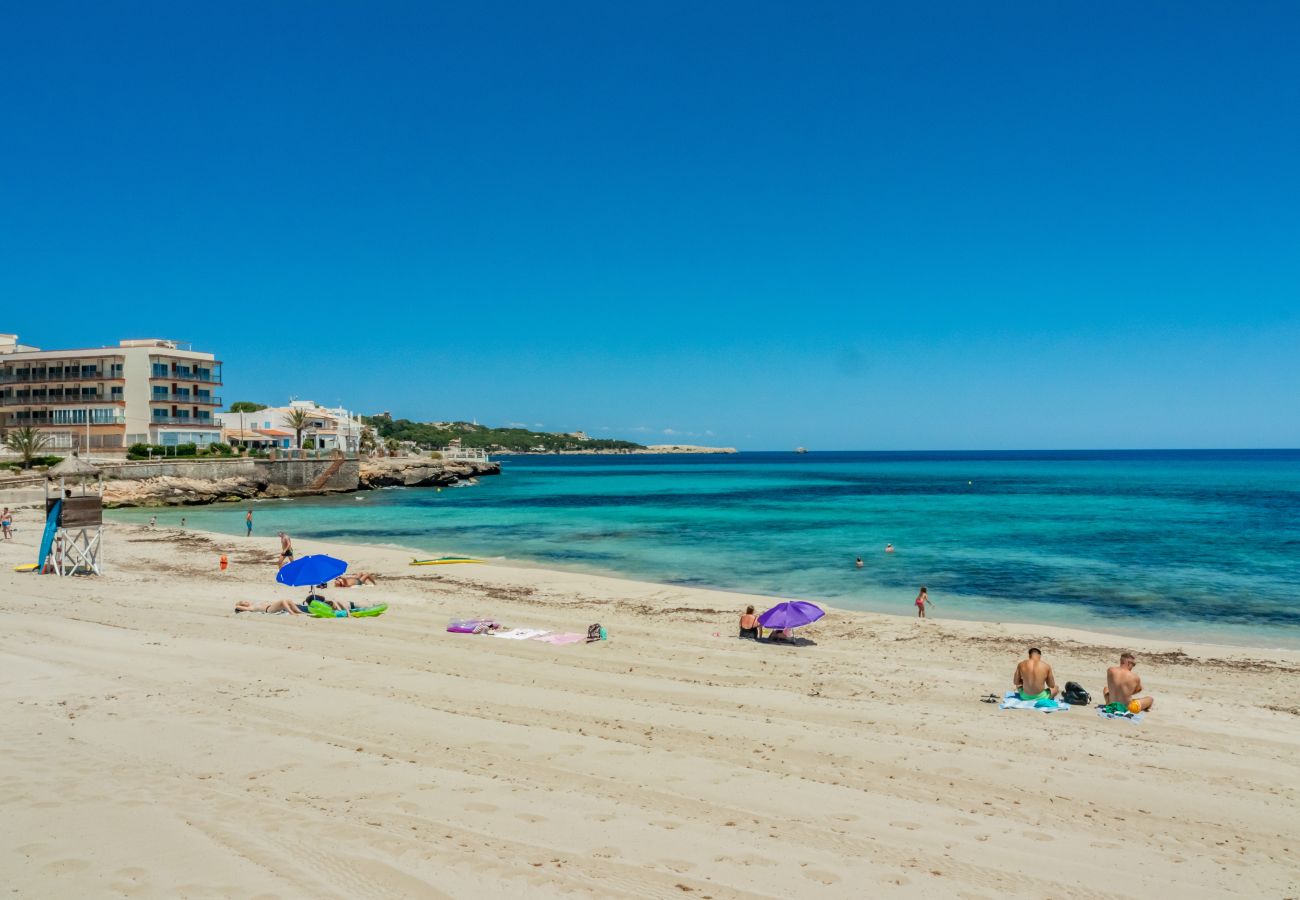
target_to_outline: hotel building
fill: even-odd
[[[207,444],[221,440],[221,427],[214,414],[223,402],[215,393],[222,383],[222,364],[211,354],[181,348],[177,342],[157,339],[120,341],[116,347],[63,350],[44,350],[19,344],[16,335],[0,334],[0,434],[28,425],[46,432],[49,451],[72,450],[104,455],[124,454],[127,447],[136,443],[171,445],[186,443]]]

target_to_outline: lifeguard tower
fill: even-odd
[[[46,522],[37,565],[37,572],[62,576],[77,574],[100,574],[100,558],[103,522],[102,517],[103,476],[100,469],[82,460],[74,452],[48,471],[45,483]]]

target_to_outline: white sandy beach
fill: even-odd
[[[37,531],[26,521],[17,541],[0,544],[0,674],[3,678],[0,877],[14,897],[880,897],[1298,897],[1297,804],[1300,792],[1300,653],[1138,642],[1064,629],[834,612],[804,632],[815,644],[789,648],[736,640],[735,624],[745,596],[504,565],[411,568],[398,550],[297,541],[298,553],[329,552],[381,576],[380,586],[334,593],[392,606],[384,617],[366,620],[232,614],[233,602],[302,596],[274,584],[274,541],[108,525],[103,577],[62,579],[12,572],[13,565],[34,560]],[[1141,724],[1101,720],[1088,707],[1057,713],[1000,710],[977,699],[1003,690],[1029,642],[1042,646],[1060,681],[1080,680],[1096,697],[1120,648],[1133,649],[1157,707]],[[445,633],[448,618],[484,614],[513,625],[577,632],[598,621],[610,630],[609,642],[561,646]]]

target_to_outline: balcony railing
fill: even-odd
[[[124,375],[120,372],[116,373],[98,368],[84,372],[78,369],[63,369],[55,373],[48,370],[44,373],[36,375],[21,375],[11,372],[0,372],[0,384],[32,384],[56,382],[70,382],[112,380],[124,380]]]
[[[23,394],[0,395],[0,406],[32,406],[55,405],[85,405],[93,403],[124,403],[124,397],[108,393],[88,394],[39,395]]]
[[[176,394],[153,394],[150,398],[150,402],[161,402],[200,405],[222,406],[223,402],[222,397]]]
[[[151,380],[160,381],[179,381],[197,383],[222,384],[221,371],[210,371],[206,375],[202,375],[195,370],[176,370],[152,369],[150,376]]]
[[[221,426],[216,420],[210,419],[199,419],[188,417],[166,416],[168,417],[153,417],[149,420],[151,425],[183,425],[204,428],[217,428]]]
[[[48,415],[34,415],[23,417],[10,413],[6,416],[0,416],[0,420],[9,428],[20,428],[26,426],[57,427],[68,428],[85,428],[86,424],[85,420],[73,422],[63,420],[55,421],[53,417]],[[89,424],[93,427],[103,425],[126,425],[125,415],[108,418],[95,417]]]

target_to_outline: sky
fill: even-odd
[[[44,348],[107,345],[129,336],[186,340],[225,362],[224,398],[283,404],[290,396],[422,420],[464,419],[632,439],[774,449],[1300,447],[1300,6],[1293,3],[833,2],[335,3],[0,3],[0,329]]]

